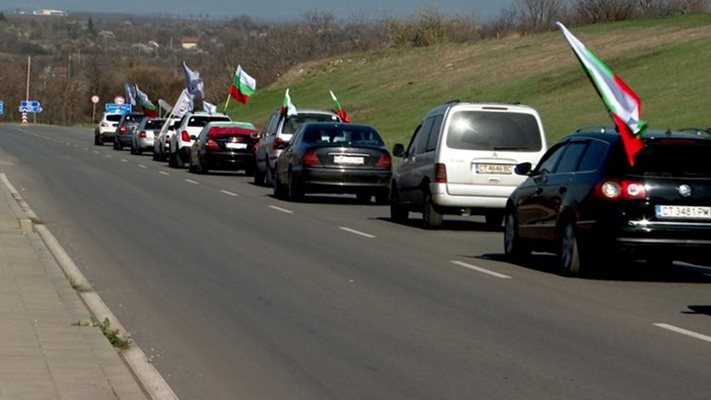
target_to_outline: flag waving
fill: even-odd
[[[230,95],[239,103],[246,104],[251,96],[256,92],[256,80],[244,71],[240,65],[239,65],[234,75],[232,84],[230,88]]]
[[[557,23],[574,52],[610,113],[622,138],[629,164],[634,166],[634,158],[637,152],[643,148],[644,144],[639,135],[645,130],[646,124],[640,118],[642,103],[638,95],[616,74],[594,54],[585,47],[561,22]]]
[[[291,116],[299,114],[296,108],[292,102],[291,99],[289,92],[289,89],[287,89],[285,95],[281,109],[281,113],[282,115]]]
[[[139,102],[143,109],[145,115],[151,118],[157,117],[157,112],[156,107],[149,99],[148,95],[140,90],[136,84],[135,86],[136,96]]]
[[[197,99],[204,99],[204,86],[203,81],[200,77],[199,73],[195,72],[189,68],[185,62],[183,62],[183,65],[186,82],[186,88],[189,94],[193,95]]]
[[[348,123],[351,121],[350,117],[346,111],[342,106],[337,98],[333,92],[334,91],[330,91],[330,94],[334,104],[334,108],[336,112],[336,113],[343,122]]]
[[[125,84],[126,102],[131,105],[134,106],[136,105],[136,90],[134,86],[128,81],[126,81]]]

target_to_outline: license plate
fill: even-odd
[[[677,219],[688,219],[711,220],[711,207],[691,206],[682,206],[660,205],[655,206],[655,212],[657,217],[662,219],[666,218]]]
[[[476,164],[475,168],[476,174],[513,174],[513,165],[509,164]]]
[[[334,163],[340,164],[357,165],[363,165],[364,163],[364,157],[363,157],[341,156],[338,155],[334,156]]]
[[[245,149],[248,147],[247,143],[226,143],[226,148],[233,149]]]

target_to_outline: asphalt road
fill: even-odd
[[[711,392],[711,269],[681,266],[666,274],[651,273],[640,264],[619,266],[590,279],[560,277],[552,268],[553,257],[541,254],[525,266],[502,262],[502,232],[486,231],[482,220],[474,218],[447,219],[439,232],[420,229],[413,213],[410,225],[391,224],[387,207],[359,204],[345,196],[316,197],[299,204],[272,199],[270,189],[257,187],[241,174],[194,175],[151,160],[150,155],[136,156],[92,145],[92,132],[81,129],[0,124],[0,167],[62,243],[103,298],[182,399],[708,399]]]

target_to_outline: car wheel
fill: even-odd
[[[284,191],[285,191],[280,181],[278,174],[275,174],[272,185],[273,187],[273,195],[275,198],[282,199],[285,195]]]
[[[402,223],[406,222],[409,216],[409,212],[408,209],[401,205],[399,201],[399,194],[394,184],[391,191],[390,212],[391,220],[398,223]]]
[[[265,174],[257,167],[254,171],[254,177],[253,175],[255,185],[261,186],[265,185]]]
[[[119,142],[115,138],[114,142],[113,147],[114,150],[121,150],[122,148]]]
[[[269,166],[268,161],[265,160],[265,179],[267,186],[271,185],[273,186],[275,179],[274,180],[275,174],[274,176],[275,172],[271,170]]]
[[[384,205],[389,204],[390,198],[390,191],[388,190],[384,190],[377,192],[375,195],[375,200],[376,204],[380,205]]]
[[[99,146],[103,146],[103,142],[100,136],[99,135],[95,135],[94,141],[94,145]]]
[[[304,193],[303,188],[293,175],[291,170],[289,170],[288,175],[288,196],[289,200],[294,201],[299,201],[303,199]]]
[[[138,154],[136,152],[135,146],[134,148],[133,142],[130,147],[130,154],[134,155]]]
[[[139,146],[137,146],[135,150],[136,155],[142,155],[143,151],[143,149]]]
[[[485,214],[485,223],[488,228],[493,229],[499,229],[501,228],[504,216],[502,212],[498,211],[492,211]]]
[[[197,173],[198,172],[197,167],[194,163],[192,157],[189,160],[189,166],[188,168],[189,172],[193,173]]]
[[[168,166],[171,168],[177,168],[176,155],[176,154],[171,152],[168,156]]]
[[[357,202],[365,204],[369,204],[372,197],[372,194],[369,192],[362,192],[356,194],[356,198]]]
[[[564,274],[571,275],[580,275],[582,272],[582,266],[580,250],[573,223],[569,221],[564,224],[561,230],[561,234],[559,258],[559,262],[561,270]]]
[[[422,213],[423,215],[423,224],[425,228],[430,229],[439,228],[442,224],[442,220],[443,218],[441,214],[435,210],[431,195],[428,191],[424,196],[423,209]]]
[[[530,252],[525,244],[519,235],[518,228],[518,223],[513,211],[509,210],[506,214],[504,220],[504,250],[506,257],[512,261],[520,261],[526,258]]]
[[[208,174],[209,172],[209,168],[204,164],[201,161],[198,156],[197,163],[197,172],[200,174]]]

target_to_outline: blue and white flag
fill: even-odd
[[[204,99],[204,86],[203,81],[200,77],[199,73],[194,71],[189,68],[185,62],[183,62],[183,65],[186,82],[186,88],[189,93],[198,99]]]
[[[125,84],[126,100],[127,104],[131,104],[133,106],[137,105],[136,104],[136,90],[134,86],[128,81],[126,81]]]

